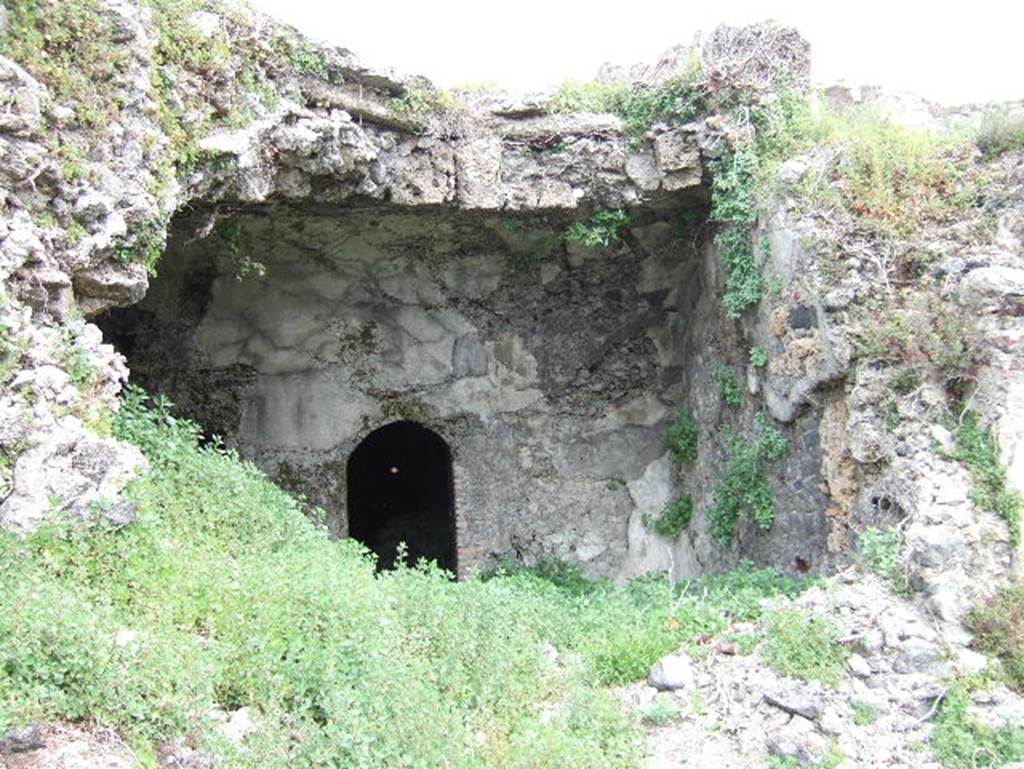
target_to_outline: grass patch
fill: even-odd
[[[950,686],[939,710],[931,740],[933,750],[940,763],[948,769],[980,769],[986,767],[1000,767],[1012,762],[1024,759],[1024,730],[1008,724],[996,729],[976,723],[968,714],[971,702],[969,686],[960,680]]]
[[[839,642],[839,634],[835,625],[827,618],[808,615],[796,609],[776,609],[765,617],[766,636],[761,648],[766,663],[780,674],[806,680],[817,680],[829,685],[837,685],[844,671],[848,651]]]
[[[759,613],[761,598],[798,592],[801,582],[747,567],[728,575],[671,586],[663,579],[640,579],[624,587],[585,579],[579,569],[556,564],[502,569],[484,579],[453,580],[429,565],[376,574],[371,557],[352,541],[333,541],[304,515],[299,503],[268,481],[256,468],[215,444],[200,445],[198,427],[172,416],[169,402],[131,391],[116,419],[115,435],[141,447],[152,469],[130,489],[139,521],[128,527],[48,525],[26,539],[0,533],[0,590],[10,600],[0,618],[0,729],[32,720],[81,719],[117,729],[134,744],[191,736],[231,767],[341,766],[350,767],[629,767],[638,764],[635,726],[601,686],[640,679],[663,654]],[[225,753],[205,712],[252,706],[261,727],[237,751]],[[554,668],[543,652],[547,643],[560,650],[564,664]]]
[[[1024,584],[1016,582],[1002,590],[982,605],[974,609],[968,619],[968,624],[976,635],[979,649],[1001,661],[1008,685],[1018,692],[1024,692]]]

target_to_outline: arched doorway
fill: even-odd
[[[406,542],[409,562],[414,563],[421,558],[431,560],[454,573],[456,569],[456,548],[452,457],[446,442],[434,432],[414,422],[400,421],[379,428],[366,437],[350,455],[347,465],[347,507],[349,535],[367,546],[378,555],[380,568],[394,567],[399,543]]]

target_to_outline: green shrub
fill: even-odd
[[[909,580],[903,560],[904,538],[902,530],[895,527],[883,531],[870,526],[862,534],[860,540],[860,554],[866,568],[882,577],[897,593],[908,594],[910,590]]]
[[[685,410],[680,410],[674,422],[667,430],[664,436],[664,441],[670,452],[671,461],[676,464],[684,462],[693,462],[697,459],[699,438],[697,424],[693,417]]]
[[[761,368],[767,365],[769,358],[768,352],[762,346],[755,346],[750,349],[749,356],[750,362],[754,367]]]
[[[675,539],[684,530],[688,528],[692,520],[693,508],[693,501],[691,495],[682,495],[669,502],[658,517],[652,521],[645,521],[656,534],[666,538]]]
[[[922,364],[930,364],[942,374],[950,385],[957,386],[970,379],[972,368],[976,361],[976,349],[971,328],[960,314],[950,313],[940,296],[931,290],[922,289],[915,292],[903,303],[869,304],[862,308],[862,320],[857,339],[857,352],[862,358],[908,367],[897,372],[891,381],[894,391],[901,394],[920,380]]]
[[[1024,692],[1024,584],[1016,582],[997,593],[989,600],[972,611],[967,623],[976,635],[978,648],[1001,661],[1009,685],[1017,691]]]
[[[13,58],[48,86],[55,101],[73,108],[78,122],[88,128],[100,127],[117,115],[118,107],[114,100],[110,85],[128,65],[130,49],[116,42],[116,28],[112,16],[105,13],[96,0],[25,0],[5,4],[8,9],[8,28],[6,36],[0,36],[0,53]]]
[[[970,718],[969,711],[971,701],[969,688],[965,683],[958,681],[949,686],[938,713],[931,740],[933,750],[940,763],[948,769],[980,769],[984,767],[1000,767],[1012,762],[1024,759],[1024,730],[1008,724],[996,729],[979,724]]]
[[[623,230],[630,224],[631,219],[628,213],[620,209],[596,212],[592,216],[589,223],[579,222],[572,223],[565,232],[565,239],[589,247],[606,247],[621,241]]]
[[[721,476],[712,494],[712,504],[706,515],[710,525],[712,536],[723,546],[727,546],[732,540],[737,522],[741,519],[751,518],[764,530],[769,529],[774,521],[774,495],[764,469],[765,464],[781,458],[788,449],[788,444],[781,432],[761,414],[755,420],[754,436],[748,442],[733,436],[727,440],[729,456]]]
[[[779,756],[770,756],[766,765],[767,769],[836,769],[844,765],[845,755],[839,746],[838,742],[834,740],[829,749],[821,761],[809,764],[801,762],[794,758],[786,758]],[[856,769],[863,769],[863,765],[858,765]]]
[[[832,622],[824,617],[810,616],[796,609],[776,609],[765,616],[766,636],[761,648],[767,664],[782,675],[808,680],[817,680],[830,685],[837,685],[844,671],[848,652],[839,642],[838,630]]]
[[[1012,115],[1006,107],[998,107],[990,110],[984,115],[976,139],[978,146],[986,157],[993,158],[1007,153],[1020,151],[1024,150],[1024,114]]]
[[[968,409],[962,412],[959,422],[955,427],[957,447],[952,456],[966,465],[972,476],[971,500],[978,508],[994,513],[1006,521],[1009,530],[1011,546],[1017,547],[1021,537],[1021,513],[1022,501],[1020,495],[1007,485],[1007,473],[1002,461],[999,446],[991,432],[981,426],[976,412]]]
[[[742,390],[737,380],[734,372],[730,367],[723,365],[717,365],[713,372],[713,376],[718,389],[721,400],[725,403],[734,407],[738,407],[742,401]]]

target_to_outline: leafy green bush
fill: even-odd
[[[997,593],[988,601],[973,610],[968,619],[968,624],[976,634],[978,647],[986,653],[1001,660],[1009,686],[1024,693],[1024,584],[1016,582]]]
[[[664,441],[670,452],[671,461],[676,464],[695,461],[698,456],[698,445],[699,439],[697,423],[687,411],[681,409],[672,425],[668,428],[664,436]]]
[[[706,515],[710,525],[712,535],[722,546],[727,546],[732,540],[736,524],[740,519],[751,518],[763,529],[768,530],[774,521],[774,494],[764,470],[765,464],[781,458],[788,449],[788,443],[780,431],[759,414],[756,418],[753,438],[749,442],[733,436],[727,440],[729,456],[721,477],[712,494],[712,504]]]
[[[750,362],[754,367],[761,368],[767,365],[769,358],[768,352],[762,346],[755,346],[750,349],[749,354]]]
[[[1006,470],[1002,462],[999,446],[991,432],[981,426],[977,413],[969,409],[962,412],[959,422],[955,427],[957,447],[952,456],[966,465],[972,476],[971,500],[978,508],[994,513],[1005,520],[1008,526],[1011,544],[1015,547],[1019,544],[1021,536],[1021,497],[1016,491],[1008,487]]]
[[[736,407],[740,405],[742,401],[742,390],[737,380],[734,371],[729,367],[721,364],[716,366],[713,372],[713,376],[719,391],[719,395],[723,402],[731,406]]]
[[[980,769],[984,767],[1000,767],[1012,762],[1024,759],[1024,729],[1007,724],[997,729],[978,724],[970,718],[969,711],[971,701],[969,687],[963,682],[957,681],[950,686],[938,711],[931,741],[933,750],[942,765],[948,769]]]
[[[589,223],[579,222],[572,223],[565,232],[566,240],[579,243],[588,247],[606,247],[619,242],[622,238],[622,232],[630,224],[631,219],[628,213],[620,209],[596,212],[592,216]]]
[[[864,564],[868,569],[886,580],[896,593],[907,594],[910,589],[909,579],[903,561],[904,536],[901,530],[894,527],[884,531],[869,526],[862,534],[860,540],[860,554]]]
[[[810,616],[796,609],[776,609],[767,614],[764,620],[766,628],[765,640],[761,647],[766,663],[780,674],[807,680],[817,680],[830,685],[837,685],[844,670],[848,652],[839,642],[838,629],[826,617]]]
[[[693,509],[693,501],[691,495],[681,495],[668,503],[657,518],[652,521],[645,521],[654,532],[660,536],[672,539],[676,539],[682,531],[689,527],[692,519]]]

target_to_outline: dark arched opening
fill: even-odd
[[[446,442],[434,432],[414,422],[401,421],[379,428],[366,437],[351,454],[347,466],[347,507],[349,535],[367,546],[378,555],[380,568],[390,568],[395,565],[399,542],[406,543],[409,562],[414,563],[422,557],[452,571],[456,571],[456,548],[452,457]]]

